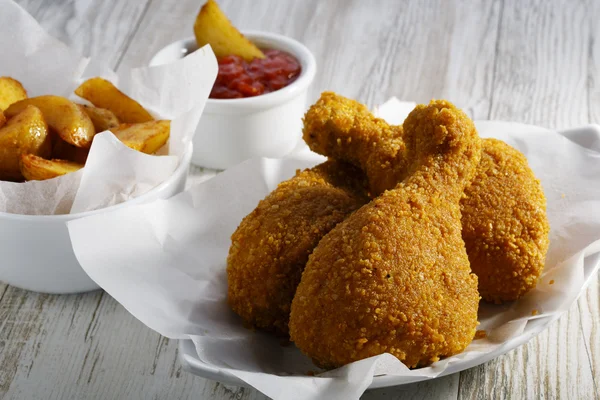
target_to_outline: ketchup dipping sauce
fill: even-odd
[[[242,57],[234,55],[223,57],[218,60],[218,75],[209,97],[213,99],[228,99],[252,97],[276,91],[291,84],[300,75],[301,67],[297,59],[289,53],[278,50],[262,50],[266,57],[262,59],[256,58],[249,62],[245,61]]]

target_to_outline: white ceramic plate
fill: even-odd
[[[459,361],[450,365],[438,377],[445,376],[471,368],[489,361],[510,351],[529,341],[540,333],[561,316],[560,312],[529,321],[521,334],[506,342],[493,351],[483,354],[476,358],[465,361]],[[234,377],[226,375],[215,368],[199,360],[192,340],[179,340],[179,358],[185,370],[195,375],[214,380],[227,384],[244,387],[249,386],[244,382]],[[600,125],[590,125],[583,127],[559,132],[574,142],[582,146],[600,152]],[[412,377],[408,378],[389,375],[374,376],[369,389],[381,388],[402,385],[432,379],[428,377]],[[587,288],[600,266],[600,252],[584,258],[584,275],[585,283],[582,292]]]

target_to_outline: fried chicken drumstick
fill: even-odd
[[[310,256],[293,300],[290,321],[290,335],[295,344],[318,365],[327,368],[336,367],[388,351],[410,367],[427,365],[441,358],[461,352],[472,340],[476,329],[479,298],[476,276],[472,274],[461,233],[461,217],[459,203],[465,188],[473,177],[481,155],[481,143],[473,124],[467,116],[447,101],[433,101],[427,106],[417,106],[404,123],[402,159],[406,160],[405,179],[354,213],[324,236]]]
[[[549,225],[546,213],[546,200],[540,181],[536,179],[528,164],[524,155],[504,142],[494,139],[484,139],[481,160],[471,186],[465,190],[465,196],[461,202],[463,234],[473,272],[478,276],[480,293],[485,300],[499,304],[508,301],[516,300],[535,287],[544,266],[546,253],[549,245]]]
[[[368,201],[365,177],[360,169],[340,161],[328,161],[313,168],[298,172],[296,176],[282,183],[258,205],[254,211],[244,218],[233,235],[227,263],[228,289],[228,301],[231,307],[249,326],[287,336],[290,306],[308,257],[321,238],[337,224]]]
[[[549,226],[546,214],[546,201],[541,185],[529,167],[526,158],[519,152],[503,142],[491,139],[484,139],[482,160],[478,166],[472,185],[465,190],[465,198],[461,201],[463,233],[472,270],[479,276],[479,291],[485,300],[498,303],[517,299],[534,287],[543,268],[548,247]],[[377,195],[395,187],[396,183],[402,181],[408,172],[402,127],[389,126],[385,121],[374,117],[363,104],[326,91],[316,104],[309,109],[304,120],[304,139],[313,151],[332,158],[347,161],[363,169],[368,177],[372,194]]]

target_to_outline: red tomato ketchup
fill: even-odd
[[[277,50],[262,50],[265,55],[264,59],[255,58],[250,63],[238,56],[233,55],[224,57],[218,60],[219,69],[217,78],[209,97],[215,99],[227,99],[251,97],[273,92],[287,86],[298,78],[302,68],[299,63],[291,54]]]

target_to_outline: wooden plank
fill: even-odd
[[[39,21],[40,25],[51,35],[88,57],[92,55],[105,62],[113,68],[117,66],[119,60],[137,27],[137,22],[141,17],[147,5],[147,0],[134,2],[122,1],[111,2],[110,7],[102,2],[67,0],[55,0],[51,2],[46,2],[37,0],[17,1]]]
[[[578,312],[581,316],[581,327],[586,347],[586,354],[590,361],[592,373],[594,391],[600,398],[600,276],[598,276],[590,286],[578,302]]]
[[[494,119],[513,120],[557,129],[582,125],[588,121],[587,90],[586,86],[590,22],[588,6],[583,2],[553,2],[535,1],[525,8],[520,1],[506,0],[503,8],[497,50],[490,117]],[[588,304],[583,299],[556,323],[528,344],[484,365],[462,373],[458,398],[599,398],[590,362],[589,344],[582,332],[582,324],[587,325],[592,319],[588,313],[582,311],[582,304]]]
[[[532,1],[529,7],[524,7],[518,0],[505,0],[495,68],[494,90],[490,115],[491,119],[506,119],[539,125],[554,129],[571,128],[588,122],[587,88],[587,71],[590,24],[587,4],[582,1],[574,1],[558,0],[553,2],[541,1]]]
[[[16,0],[16,2],[35,18],[42,27],[51,35],[87,57],[93,56],[97,59],[108,64],[113,68],[117,67],[121,57],[137,27],[137,23],[143,16],[148,0],[134,2],[122,1],[115,1],[108,7],[100,2],[79,2],[75,0],[54,0],[50,2],[42,0]]]
[[[426,381],[413,384],[396,387],[377,389],[368,391],[360,398],[363,400],[418,400],[425,399],[448,400],[454,400],[457,398],[459,379],[459,374],[454,374],[431,381]]]
[[[201,393],[224,397],[229,389],[219,386],[210,387],[210,392],[192,376],[183,372],[177,360],[177,341],[166,339],[146,328],[109,296],[99,292],[82,295],[56,296],[44,295],[13,289],[11,295],[0,304],[0,343],[4,343],[4,349],[0,354],[0,397],[13,398],[42,398],[46,399],[87,398],[109,399],[182,398],[194,397]],[[241,398],[248,399],[262,398],[249,393]]]
[[[515,398],[566,398],[593,399],[595,395],[593,380],[585,352],[585,347],[579,324],[580,320],[576,303],[568,313],[533,340],[501,357],[461,373],[459,392],[459,399]]]

